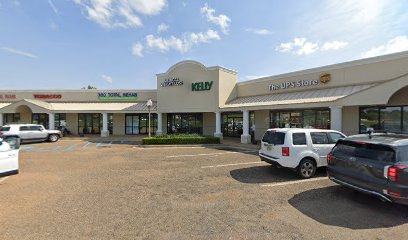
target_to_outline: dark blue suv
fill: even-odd
[[[328,156],[328,165],[327,170],[329,179],[337,183],[364,193],[370,194],[379,198],[385,201],[398,203],[408,205],[408,135],[391,134],[383,133],[381,134],[368,134],[352,136],[338,141]]]

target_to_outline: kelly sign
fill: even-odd
[[[211,89],[213,82],[214,81],[210,81],[208,82],[200,82],[192,83],[192,91],[206,91],[211,90]]]
[[[136,100],[138,99],[137,94],[138,93],[128,92],[101,92],[99,93],[98,94],[98,99],[101,100],[118,100],[127,101]]]

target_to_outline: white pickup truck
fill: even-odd
[[[17,136],[10,136],[6,139],[0,138],[0,177],[1,177],[14,174],[18,174],[19,170],[19,156],[20,138]]]

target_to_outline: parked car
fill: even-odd
[[[9,136],[6,140],[2,138],[0,138],[0,177],[6,176],[8,175],[17,174],[19,170],[19,154],[20,140],[18,136]]]
[[[315,175],[317,168],[327,166],[327,155],[331,150],[337,141],[345,137],[344,133],[332,130],[310,129],[288,128],[278,128],[276,129],[268,129],[263,137],[259,154],[261,160],[269,163],[275,166],[289,168],[296,171],[301,178],[310,178]]]
[[[0,127],[0,137],[7,139],[8,136],[19,136],[22,142],[35,142],[44,141],[57,142],[62,136],[61,131],[57,130],[49,130],[45,129],[43,125],[29,124],[12,124],[8,125]]]
[[[339,141],[328,156],[328,166],[327,170],[329,179],[337,183],[364,193],[370,194],[388,202],[394,202],[404,204],[408,204],[408,135],[379,133],[373,134],[364,134],[352,136]]]

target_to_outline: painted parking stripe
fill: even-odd
[[[61,151],[62,152],[72,151],[78,144],[74,144],[72,145],[66,149]]]
[[[311,182],[324,180],[328,180],[328,178],[326,177],[318,177],[314,178],[302,180],[299,180],[283,182],[278,183],[266,184],[261,184],[261,187],[270,187],[283,186],[297,184],[308,182]]]
[[[84,149],[87,149],[91,147],[87,147],[93,143],[91,142],[86,142],[88,143],[81,147]]]
[[[202,168],[209,168],[224,167],[232,166],[243,165],[258,164],[265,164],[265,163],[258,161],[256,162],[251,162],[243,163],[227,164],[219,165],[205,166],[200,167]]]
[[[184,157],[188,157],[205,156],[215,156],[227,154],[238,154],[247,152],[249,151],[243,151],[241,152],[232,152],[216,153],[200,154],[184,155],[176,155],[166,156],[166,158],[171,158]]]
[[[141,149],[146,150],[153,149],[151,150],[164,149],[203,149],[206,147],[144,147],[134,146],[133,148]]]
[[[4,181],[10,177],[7,177],[9,176],[5,177],[1,179],[0,180],[0,184],[4,182]]]

